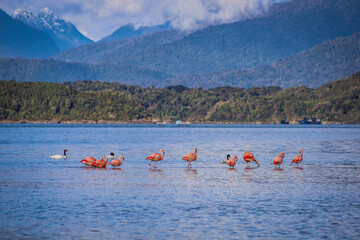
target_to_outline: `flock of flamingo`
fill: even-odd
[[[113,152],[110,155],[106,156],[97,160],[93,157],[88,157],[80,161],[80,162],[92,167],[105,168],[109,165],[116,167],[120,167],[125,159],[123,156],[120,156],[118,160]],[[160,153],[153,153],[145,159],[150,161],[149,165],[157,169],[156,163],[164,159],[165,150],[160,148]],[[195,147],[193,152],[187,154],[181,159],[188,162],[188,168],[191,169],[192,167],[191,163],[197,160],[197,148]],[[253,154],[247,151],[244,154],[243,158],[249,168],[251,162],[255,162],[258,166],[260,166],[259,162],[255,159]],[[281,165],[285,156],[285,152],[281,152],[279,156],[274,157],[273,164],[275,168],[281,168]],[[234,168],[239,158],[235,155],[232,159],[229,153],[227,159],[222,162],[228,164],[229,168]],[[303,158],[303,151],[304,150],[300,149],[300,155],[294,157],[291,164],[295,163],[298,165],[302,162]],[[67,154],[68,150],[66,148],[64,151],[64,155],[55,155],[49,156],[55,159],[67,158]],[[109,159],[113,159],[109,163],[108,162]],[[104,158],[107,160],[105,162]],[[154,165],[151,164],[154,162]]]

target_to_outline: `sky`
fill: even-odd
[[[58,17],[74,24],[80,32],[92,40],[97,41],[109,35],[121,26],[131,23],[137,27],[159,25],[169,21],[173,27],[179,29],[187,31],[192,31],[207,25],[227,23],[253,16],[268,8],[271,3],[285,1],[287,0],[0,0],[0,8],[10,15],[18,8],[24,9],[32,12],[36,15],[41,9],[47,7],[51,9]]]

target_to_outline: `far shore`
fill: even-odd
[[[161,125],[172,124],[182,125],[197,124],[217,124],[221,125],[228,124],[230,125],[235,124],[249,124],[258,125],[263,124],[286,125],[300,125],[299,121],[291,121],[287,124],[282,124],[279,122],[221,122],[212,122],[208,121],[200,122],[183,122],[179,123],[167,121],[140,120],[136,121],[119,121],[97,120],[63,120],[65,121],[59,120],[35,120],[37,121],[23,120],[16,121],[12,120],[0,120],[0,124],[157,124]],[[356,124],[360,124],[360,123],[342,122],[327,121],[323,121],[320,125],[336,125],[349,124],[353,125]],[[308,125],[314,125],[313,123]]]

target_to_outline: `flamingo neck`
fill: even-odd
[[[161,160],[163,160],[164,157],[163,152],[164,151],[160,151],[161,156]]]

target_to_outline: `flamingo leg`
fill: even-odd
[[[155,163],[154,168],[158,168],[156,166],[156,160]]]

